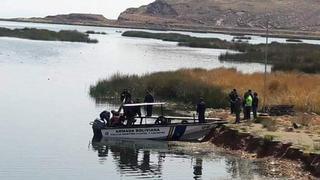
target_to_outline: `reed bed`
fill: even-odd
[[[209,107],[220,108],[228,107],[228,101],[227,94],[235,87],[241,95],[249,89],[259,94],[261,106],[263,104],[264,90],[264,73],[246,74],[239,72],[234,69],[226,69],[222,68],[220,69],[207,70],[201,69],[184,69],[176,71],[172,71],[148,74],[142,76],[117,74],[110,78],[99,82],[90,88],[90,93],[92,97],[99,98],[105,97],[118,96],[122,89],[127,88],[137,97],[143,97],[146,89],[152,90],[158,99],[177,101],[190,104],[196,103],[199,97],[204,97]],[[308,74],[293,72],[275,72],[267,75],[266,94],[266,105],[293,104],[298,111],[320,113],[320,75],[314,74]]]
[[[266,92],[266,105],[290,104],[294,105],[297,110],[320,113],[320,74],[313,74],[315,75],[293,72],[275,72],[267,75]],[[214,85],[222,88],[226,92],[230,91],[235,87],[241,95],[242,94],[249,89],[250,89],[256,92],[260,95],[260,102],[263,103],[264,91],[264,73],[244,74],[233,69],[215,69],[213,70],[181,70],[189,76],[197,79],[209,85]]]
[[[29,28],[17,29],[12,29],[4,28],[0,27],[0,37],[11,37],[27,39],[36,40],[57,41],[79,42],[92,43],[98,43],[98,40],[94,39],[92,39],[86,34],[78,31],[62,30],[58,32],[48,30],[44,29]]]

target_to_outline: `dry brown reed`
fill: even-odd
[[[290,104],[294,105],[297,110],[320,113],[320,75],[318,74],[313,75],[295,72],[275,72],[267,75],[266,105]],[[202,81],[210,85],[215,85],[223,88],[226,92],[230,91],[234,88],[237,89],[240,94],[242,94],[249,89],[251,89],[259,94],[261,104],[263,103],[264,87],[264,74],[260,73],[246,74],[239,72],[234,69],[222,69],[205,70],[201,69],[191,69],[181,70],[194,80]]]

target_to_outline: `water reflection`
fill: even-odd
[[[205,153],[193,152],[187,150],[185,151],[177,148],[177,143],[180,148],[182,146],[177,142],[151,141],[153,140],[110,140],[104,139],[99,142],[92,142],[92,149],[97,152],[101,165],[105,161],[113,161],[120,176],[124,175],[126,177],[130,179],[142,178],[161,179],[175,178],[180,179],[188,179],[192,178],[197,180],[214,178],[221,179],[229,178],[242,179],[255,179],[264,177],[264,168],[262,164],[256,163],[236,157],[224,154],[220,154],[215,152],[210,151]],[[192,144],[188,144],[185,148],[190,150],[189,146],[193,146]]]
[[[200,179],[202,174],[202,166],[203,160],[201,158],[197,158],[196,161],[195,165],[193,167],[194,171],[193,174],[195,175],[194,178],[195,179]]]
[[[136,141],[132,140],[108,140],[104,139],[99,142],[92,142],[92,148],[98,152],[98,157],[100,157],[100,161],[105,159],[102,157],[107,157],[110,155],[115,162],[120,173],[129,176],[148,178],[160,178],[162,173],[162,163],[165,157],[165,153],[161,152],[168,149],[168,143],[159,141],[143,140]],[[158,150],[157,157],[156,161],[150,160],[151,150]]]

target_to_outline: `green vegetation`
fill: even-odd
[[[200,97],[204,97],[207,102],[207,107],[219,108],[228,106],[228,102],[225,94],[222,89],[217,87],[213,85],[209,85],[202,81],[198,81],[191,76],[189,76],[182,70],[178,71],[170,72],[162,72],[144,75],[145,76],[129,75],[123,75],[117,74],[113,76],[109,79],[98,82],[96,85],[90,88],[90,95],[97,99],[108,97],[119,97],[119,93],[125,88],[129,89],[134,97],[144,97],[146,90],[150,90],[154,92],[155,97],[158,99],[179,102],[191,105],[195,105],[198,101]]]
[[[299,43],[304,42],[302,40],[298,39],[287,39],[286,42],[294,42]]]
[[[103,32],[99,32],[88,30],[90,31],[86,31],[86,34],[97,34],[106,35],[108,33]]]
[[[218,58],[222,61],[228,61],[251,62],[264,63],[265,49],[265,45],[263,44],[252,45],[247,43],[231,42],[226,41],[215,38],[203,38],[193,37],[188,35],[184,35],[175,33],[152,33],[140,31],[128,31],[123,33],[123,36],[136,37],[158,39],[166,41],[178,42],[178,45],[183,46],[205,48],[228,49],[240,52],[241,53],[229,53],[221,54]],[[276,43],[274,42],[269,45],[269,55],[268,62],[273,65],[273,71],[281,70],[284,71],[293,71],[291,70],[301,71],[307,73],[320,73],[320,45],[303,44],[303,43],[296,44]]]
[[[81,42],[92,43],[97,43],[98,41],[94,39],[90,39],[88,35],[87,34],[76,31],[62,30],[58,32],[42,29],[28,28],[20,29],[16,29],[0,28],[0,38],[1,36],[8,37],[13,37],[27,39],[36,40],[57,41]]]
[[[197,47],[206,48],[227,49],[231,49],[236,48],[231,46],[238,46],[238,44],[233,44],[229,42],[215,38],[203,38],[193,37],[189,35],[185,35],[176,33],[152,33],[141,31],[127,31],[122,34],[123,35],[121,36],[146,38],[164,40],[162,41],[178,42],[180,46]]]
[[[273,42],[269,45],[268,62],[273,65],[272,71],[276,71],[280,70],[285,71],[290,71],[294,70],[301,71],[307,73],[320,73],[320,45],[304,44],[286,44]],[[243,53],[226,53],[219,56],[219,59],[223,61],[229,61],[252,62],[257,62],[264,63],[265,44],[259,44],[257,45],[243,45],[244,49]]]

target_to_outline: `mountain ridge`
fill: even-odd
[[[268,18],[270,29],[304,31],[320,31],[320,0],[269,0],[265,1],[255,0],[157,0],[147,5],[136,8],[130,8],[120,14],[118,21],[125,23],[150,23],[168,25],[177,25],[181,24],[190,25],[201,25],[210,26],[218,28],[253,28],[262,29],[266,27]]]

